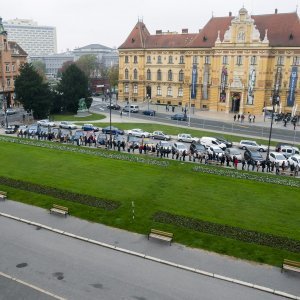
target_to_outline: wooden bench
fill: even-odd
[[[52,208],[50,210],[50,215],[52,212],[65,215],[65,218],[69,213],[69,211],[67,207],[62,206],[54,204],[53,204]]]
[[[5,200],[7,197],[7,192],[1,191],[0,192],[0,199],[1,199]]]
[[[290,260],[286,259],[284,259],[282,266],[281,272],[284,270],[282,269],[291,270],[296,272],[300,272],[300,262]]]
[[[170,246],[173,239],[173,233],[166,232],[154,229],[151,229],[149,234],[148,235],[148,241],[150,237],[166,241],[170,243]]]

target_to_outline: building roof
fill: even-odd
[[[225,17],[212,17],[199,33],[195,33],[189,34],[185,33],[179,34],[162,34],[150,35],[144,23],[139,21],[129,35],[124,43],[118,49],[140,49],[163,48],[210,48],[215,46],[215,43],[218,36],[218,31],[220,31],[220,40],[223,41],[225,32],[229,29],[231,22],[234,18],[233,16],[229,16]],[[260,34],[260,39],[263,40],[267,29],[268,40],[271,47],[300,47],[300,21],[296,12],[292,13],[288,13],[259,15],[252,15],[251,18],[254,19],[254,23]]]
[[[28,55],[23,49],[20,45],[13,41],[9,41],[9,43],[8,41],[9,47],[12,51],[12,56],[25,56],[27,57]]]
[[[89,45],[82,47],[74,49],[74,51],[83,50],[92,50],[90,49],[95,50],[103,49],[108,50],[113,50],[113,49],[100,44],[89,44]]]

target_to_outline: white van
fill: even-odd
[[[281,146],[280,152],[287,158],[288,158],[293,155],[299,155],[300,153],[299,149],[296,147],[287,146],[283,146],[282,148]]]
[[[123,111],[128,112],[129,112],[130,109],[130,112],[137,113],[139,112],[139,106],[137,105],[131,104],[133,105],[128,106],[130,105],[126,105],[123,109]]]
[[[204,145],[207,148],[211,146],[217,146],[221,148],[223,150],[227,149],[226,148],[226,145],[223,143],[222,143],[215,138],[213,137],[203,137],[200,139],[200,143]]]

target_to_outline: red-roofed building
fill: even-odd
[[[263,15],[249,15],[246,9],[242,7],[236,17],[230,14],[226,17],[212,17],[199,33],[189,33],[187,29],[183,29],[181,33],[156,31],[156,35],[151,35],[142,21],[138,21],[126,40],[119,48],[119,99],[126,101],[140,101],[148,97],[154,103],[186,106],[190,105],[200,109],[229,112],[261,114],[264,107],[270,106],[273,95],[279,97],[282,111],[290,112],[296,105],[300,106],[299,84],[297,80],[300,61],[300,22],[297,13],[278,13]]]
[[[21,65],[27,61],[27,54],[17,43],[12,41],[8,41],[7,33],[4,29],[1,17],[0,20],[0,105],[0,109],[5,109],[10,106],[14,105],[14,82],[15,78],[19,75],[19,69]]]

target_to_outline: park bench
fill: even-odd
[[[1,199],[5,200],[7,197],[7,192],[1,191],[0,192],[0,199]]]
[[[282,269],[291,270],[296,272],[300,272],[300,262],[290,260],[286,259],[284,259],[282,266],[281,272],[284,270]]]
[[[65,215],[65,218],[69,213],[69,211],[67,207],[62,206],[54,204],[53,204],[52,208],[50,210],[50,215],[52,212]]]
[[[166,241],[170,243],[170,246],[173,239],[173,233],[166,232],[154,229],[151,229],[149,234],[148,235],[148,241],[150,237]]]

